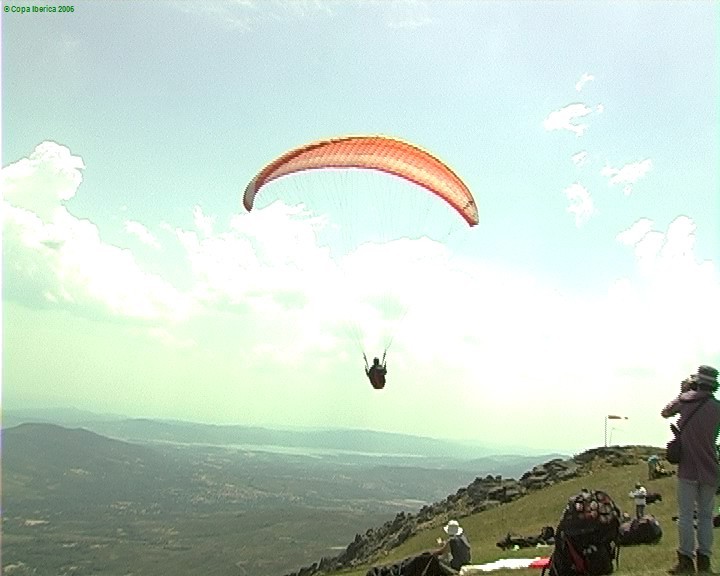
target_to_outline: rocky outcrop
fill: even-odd
[[[430,528],[439,528],[452,518],[459,518],[514,501],[529,493],[572,478],[589,474],[598,463],[615,466],[633,465],[659,450],[648,446],[617,447],[619,446],[592,449],[568,459],[555,459],[535,467],[521,476],[519,480],[488,475],[483,478],[478,477],[472,483],[441,501],[421,508],[417,514],[401,513],[378,528],[371,528],[363,534],[358,534],[341,554],[333,558],[321,558],[318,562],[285,576],[316,576],[328,572],[355,567],[376,560],[383,552],[397,547],[417,532]]]

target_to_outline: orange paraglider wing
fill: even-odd
[[[380,136],[351,136],[311,143],[289,151],[267,165],[254,177],[245,189],[243,203],[248,212],[252,209],[256,195],[265,184],[287,175],[308,170],[334,168],[353,168],[377,170],[397,176],[423,187],[448,203],[472,226],[478,224],[478,210],[472,194],[462,180],[446,165],[436,157],[414,145],[392,138]]]

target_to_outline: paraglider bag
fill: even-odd
[[[681,429],[671,423],[670,427],[675,437],[666,444],[666,460],[671,464],[676,465],[680,463],[682,450],[681,435]],[[689,421],[709,398],[707,397],[691,412],[684,424],[685,427]]]
[[[548,565],[542,570],[542,576],[548,571],[548,576],[577,576],[582,575],[595,576],[612,574],[615,568],[619,568],[619,531],[621,512],[607,492],[598,490],[592,491],[583,489],[580,493],[569,499],[555,533],[555,547]]]

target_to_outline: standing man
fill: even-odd
[[[636,518],[641,519],[644,515],[645,508],[647,501],[647,491],[645,487],[639,482],[635,484],[635,490],[631,491],[628,495],[634,499],[636,510]]]
[[[667,418],[680,414],[678,425],[681,431],[682,454],[677,473],[678,524],[679,545],[677,553],[679,562],[670,570],[670,574],[694,574],[695,533],[693,519],[693,513],[697,507],[697,573],[702,574],[712,574],[710,563],[713,540],[713,522],[714,500],[720,477],[716,442],[720,428],[720,402],[713,396],[718,387],[718,369],[704,365],[698,368],[697,374],[693,375],[689,387],[684,380],[680,395],[669,403],[661,412],[662,417]]]

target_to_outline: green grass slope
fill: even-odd
[[[620,567],[617,573],[632,576],[644,576],[666,574],[667,569],[674,564],[677,544],[677,528],[671,517],[677,514],[676,476],[651,481],[647,480],[647,465],[643,461],[633,465],[614,467],[596,459],[589,475],[569,480],[529,494],[513,502],[458,519],[467,533],[472,545],[473,564],[483,564],[503,558],[528,558],[551,555],[552,547],[519,549],[503,551],[495,545],[509,532],[520,535],[537,535],[543,526],[550,525],[556,527],[568,498],[584,488],[606,490],[622,511],[634,514],[634,502],[628,495],[637,480],[642,481],[649,491],[662,493],[663,501],[648,506],[646,512],[659,519],[664,535],[658,544],[623,547],[620,553]],[[394,549],[385,551],[384,556],[365,566],[333,573],[345,576],[364,576],[371,566],[391,563],[435,547],[435,539],[443,534],[441,529],[421,531]],[[536,569],[493,570],[490,574],[524,576],[537,575],[541,572]],[[714,547],[713,569],[720,569],[720,534],[716,533]]]

